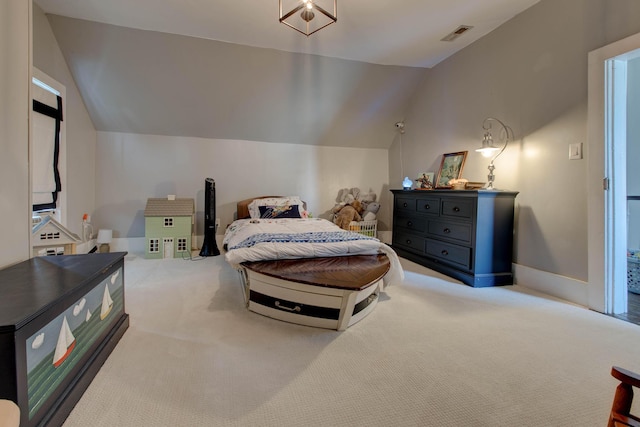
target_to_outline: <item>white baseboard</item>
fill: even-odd
[[[139,237],[137,238],[113,238],[110,244],[110,252],[130,252],[128,253],[144,256],[146,247],[146,237]]]
[[[146,237],[137,237],[135,238],[113,238],[110,247],[110,252],[126,252],[144,257],[146,249]],[[216,235],[216,242],[219,248],[222,249],[222,241],[224,237],[223,235]],[[199,250],[204,239],[203,236],[196,236],[195,241]]]
[[[588,299],[587,294],[588,290],[588,286],[587,282],[531,268],[523,265],[513,264],[514,272],[514,280],[517,285],[523,286],[583,306],[588,307]]]

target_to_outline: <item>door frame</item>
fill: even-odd
[[[639,33],[593,51],[588,54],[588,124],[587,128],[588,166],[587,174],[588,212],[588,286],[587,300],[589,308],[608,314],[624,313],[627,308],[626,267],[626,126],[626,114],[618,114],[619,106],[624,104],[626,113],[626,62],[630,59],[640,56],[640,33]],[[605,190],[605,180],[608,184]]]

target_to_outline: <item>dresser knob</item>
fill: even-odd
[[[452,231],[448,228],[446,228],[442,231],[446,234],[448,234]]]
[[[455,212],[459,212],[460,210],[460,208],[456,206],[456,207],[453,208],[454,213]]]
[[[408,207],[408,205],[405,201],[405,203],[403,203],[403,207],[406,208]]]
[[[430,209],[430,205],[429,204],[425,204],[424,208],[426,209],[424,210],[429,210]]]
[[[441,253],[443,256],[447,256],[448,255],[448,251],[446,250],[442,250]]]
[[[409,245],[413,242],[409,239],[407,239],[406,242],[407,245]]]
[[[409,227],[413,227],[413,225],[412,221],[407,221],[407,226]]]

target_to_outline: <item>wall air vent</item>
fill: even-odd
[[[463,25],[461,25],[456,29],[440,40],[443,41],[452,41],[454,40],[469,30],[473,28],[473,26]]]

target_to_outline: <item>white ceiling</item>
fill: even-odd
[[[33,0],[47,13],[140,29],[191,36],[258,47],[313,54],[387,65],[398,65],[429,68],[488,33],[514,16],[535,4],[540,0],[338,0],[338,22],[307,38],[278,22],[278,0]],[[475,27],[451,43],[440,40],[461,25],[469,25]]]

